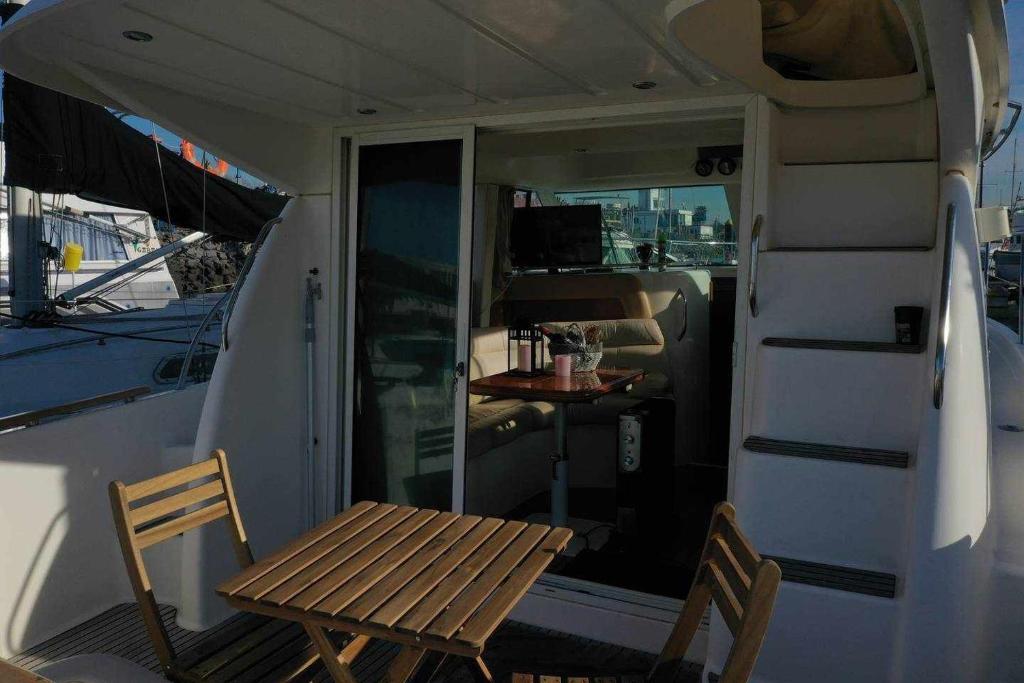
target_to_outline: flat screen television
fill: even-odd
[[[600,205],[561,206],[514,208],[510,235],[511,262],[514,268],[547,268],[593,266],[602,264],[602,211]]]

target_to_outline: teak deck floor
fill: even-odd
[[[506,622],[489,640],[485,658],[497,681],[507,681],[512,671],[530,671],[557,674],[583,673],[634,674],[646,672],[653,664],[654,655],[514,622]],[[126,658],[154,671],[159,671],[159,665],[142,622],[137,605],[126,603],[115,607],[28,650],[12,659],[13,663],[30,669],[77,654],[104,653]],[[353,670],[359,681],[375,682],[382,679],[391,660],[400,648],[396,645],[375,640],[354,663]],[[238,615],[207,631],[195,632],[182,629],[174,622],[175,608],[161,605],[161,614],[172,642],[178,651],[185,651],[212,637],[235,620],[247,616]],[[458,683],[473,681],[468,671],[456,665],[447,667],[436,679]],[[330,677],[322,671],[314,680],[329,683]]]

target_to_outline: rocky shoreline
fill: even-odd
[[[237,241],[210,239],[192,245],[165,260],[179,294],[183,298],[195,296],[206,292],[227,291],[236,280],[246,257],[251,247],[251,243]],[[192,231],[176,228],[172,230],[159,230],[158,235],[162,245],[178,240]]]

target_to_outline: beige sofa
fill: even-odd
[[[549,490],[551,471],[550,456],[554,452],[553,405],[546,402],[472,396],[470,400],[467,441],[467,468],[466,511],[478,514],[503,515],[534,496]],[[648,377],[627,393],[612,394],[591,404],[574,404],[569,407],[570,486],[614,486],[617,448],[617,422],[619,413],[650,396],[670,394],[672,374],[663,334],[657,322],[650,317],[587,322],[601,327],[604,337],[601,367],[631,367],[647,369]],[[471,338],[470,379],[508,370],[508,348],[507,329],[503,327],[474,328]],[[561,322],[545,324],[560,331],[570,323]]]

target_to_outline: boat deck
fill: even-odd
[[[654,655],[514,622],[506,622],[490,639],[485,657],[497,681],[508,681],[512,670],[556,674],[635,674],[647,672],[654,660]],[[159,671],[159,665],[135,603],[125,603],[114,607],[12,658],[12,663],[31,669],[77,654],[101,653],[115,655],[135,662],[154,671]],[[397,645],[376,641],[354,662],[353,671],[359,681],[375,682],[383,679],[388,665],[398,650]],[[182,651],[195,647],[246,615],[238,615],[206,631],[196,632],[182,629],[175,622],[176,609],[170,606],[161,606],[161,615],[175,649]],[[473,681],[468,671],[456,662],[449,663],[436,679],[459,683]],[[701,669],[695,665],[682,680],[695,680]],[[330,682],[329,676],[323,671],[313,680]]]

